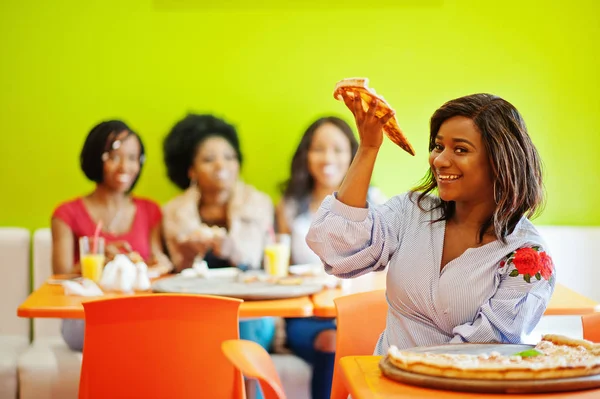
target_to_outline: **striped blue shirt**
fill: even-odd
[[[524,274],[525,269],[518,270],[513,262],[516,253],[521,254],[535,252],[533,259],[538,261],[547,255],[543,240],[529,220],[523,217],[504,243],[497,240],[476,248],[469,248],[460,256],[450,262],[440,271],[445,229],[445,221],[431,223],[440,217],[440,210],[422,211],[408,194],[391,198],[383,205],[358,208],[347,206],[331,195],[326,198],[317,212],[306,239],[309,246],[323,261],[326,272],[344,278],[350,278],[388,267],[386,294],[389,306],[386,329],[379,338],[374,354],[385,354],[390,345],[405,348],[460,342],[487,342],[520,343],[534,328],[543,314],[554,289],[555,276],[548,273]],[[439,199],[432,196],[422,203],[427,210]],[[522,256],[517,263],[522,266]],[[554,271],[550,260],[550,270]]]

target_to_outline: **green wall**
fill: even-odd
[[[414,159],[386,141],[375,174],[375,182],[389,196],[410,188],[425,172],[428,118],[445,100],[474,92],[493,92],[513,102],[523,113],[546,166],[547,206],[538,223],[549,224],[600,225],[599,184],[600,157],[594,155],[600,121],[599,79],[600,5],[595,1],[496,2],[466,1],[375,1],[373,7],[361,8],[362,1],[267,1],[220,0],[207,7],[202,0],[134,0],[86,2],[72,0],[42,1],[3,0],[0,4],[0,209],[0,225],[17,225],[33,228],[47,226],[52,209],[58,202],[84,193],[93,188],[78,168],[78,154],[86,134],[96,122],[108,118],[122,118],[143,135],[149,158],[136,192],[164,203],[178,191],[167,180],[162,162],[161,140],[172,124],[188,111],[213,112],[227,118],[239,127],[245,159],[243,178],[278,199],[276,184],[287,177],[289,161],[303,130],[316,117],[331,113],[347,118],[351,114],[331,96],[335,81],[348,76],[369,76],[372,84],[396,108],[401,125],[418,152]]]

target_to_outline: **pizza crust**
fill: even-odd
[[[597,344],[587,340],[568,337],[560,335],[552,334],[543,335],[542,340],[543,341],[551,342],[556,345],[577,346],[581,346],[589,350],[592,350],[600,348],[600,344]]]
[[[551,379],[577,377],[600,374],[600,356],[598,352],[599,345],[588,341],[556,335],[545,335],[536,348],[545,354],[533,357],[508,356],[492,353],[487,355],[445,354],[421,353],[399,350],[395,346],[391,346],[388,352],[388,359],[392,365],[402,370],[427,375],[463,379],[492,380],[510,380]]]
[[[395,116],[395,111],[391,107],[382,97],[376,93],[374,89],[368,87],[368,78],[349,78],[341,80],[337,83],[334,89],[334,98],[343,102],[343,94],[345,94],[353,100],[357,94],[361,96],[361,102],[364,112],[368,110],[373,98],[378,98],[378,105],[374,115],[378,118],[382,118],[392,112],[394,115],[386,123],[383,127],[383,130],[390,140],[412,155],[416,155],[414,149],[402,131]]]
[[[442,377],[464,379],[489,380],[519,380],[542,379],[553,379],[578,377],[590,375],[595,375],[600,373],[600,365],[596,364],[589,367],[559,367],[551,369],[528,369],[524,368],[520,369],[497,369],[493,370],[477,369],[442,368],[426,364],[422,364],[416,363],[407,368],[399,367],[404,370],[420,374]],[[391,363],[398,367],[391,358]]]

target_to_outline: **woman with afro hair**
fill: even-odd
[[[241,181],[239,173],[243,158],[236,129],[225,121],[212,115],[189,114],[174,125],[164,141],[164,156],[168,178],[184,192],[167,203],[163,209],[163,229],[168,251],[177,272],[193,266],[194,260],[205,260],[209,268],[238,267],[244,270],[261,268],[264,248],[274,223],[274,210],[272,202],[268,195]],[[240,324],[240,334],[242,338],[250,339],[269,349],[274,338],[275,326],[273,318],[243,320]]]

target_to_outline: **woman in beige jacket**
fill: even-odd
[[[239,173],[242,157],[235,128],[222,120],[210,115],[189,115],[174,126],[164,142],[164,154],[168,175],[172,182],[186,191],[167,203],[163,209],[164,231],[167,247],[173,263],[178,271],[192,266],[195,258],[204,259],[210,268],[238,266],[243,269],[257,269],[261,267],[264,245],[273,226],[274,213],[272,201],[267,195],[240,181]]]
[[[267,195],[240,181],[239,172],[242,159],[238,138],[235,128],[223,120],[210,115],[198,115],[190,114],[174,126],[164,141],[164,157],[169,177],[173,183],[185,191],[167,203],[163,209],[163,225],[167,248],[174,266],[179,271],[192,266],[195,259],[205,260],[209,268],[234,267],[245,269],[257,269],[261,267],[263,252],[269,234],[273,231],[274,213],[272,201]],[[257,342],[267,349],[271,346],[276,331],[273,317],[240,321],[240,336]]]

